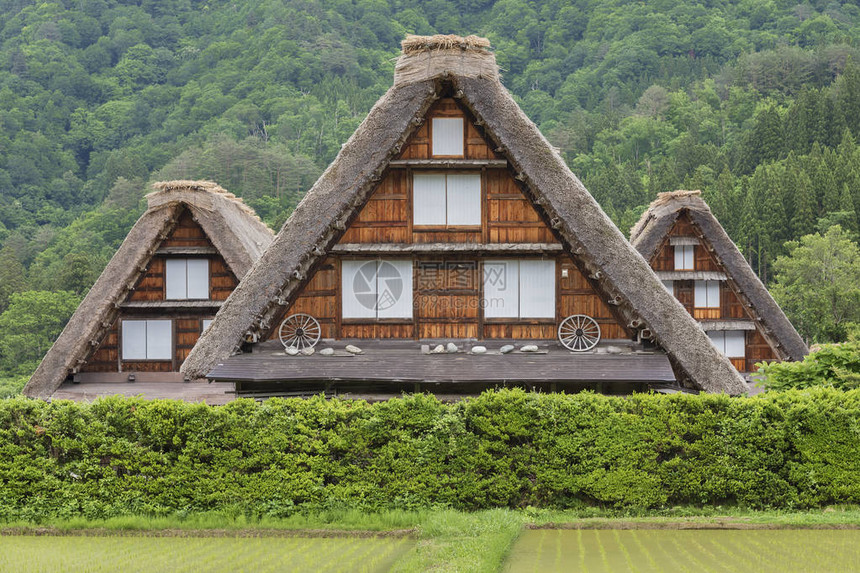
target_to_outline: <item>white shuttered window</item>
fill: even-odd
[[[520,318],[555,318],[555,260],[542,260],[529,259],[520,261]]]
[[[173,300],[196,299],[209,299],[209,259],[167,259],[165,273],[165,295],[167,299]]]
[[[484,300],[482,304],[485,318],[553,318],[555,314],[555,260],[526,259],[520,260],[501,259],[484,261]]]
[[[707,333],[716,347],[725,355],[730,358],[745,358],[745,331],[708,331]]]
[[[720,308],[720,281],[695,281],[694,292],[694,308]]]
[[[413,177],[413,225],[442,225],[461,226],[481,224],[481,175],[476,173],[415,173]]]
[[[486,260],[483,265],[484,271],[484,304],[484,316],[488,318],[519,318],[519,260]]]
[[[437,156],[464,156],[464,120],[461,118],[433,118],[432,123],[432,155]]]
[[[122,320],[122,360],[170,360],[172,356],[172,320]]]
[[[695,263],[694,262],[694,245],[676,245],[674,248],[675,265],[674,266],[675,270],[694,270]]]
[[[412,260],[343,260],[342,265],[342,317],[358,319],[397,318],[412,319],[413,313]]]
[[[661,281],[664,287],[669,293],[674,295],[674,281],[672,280],[663,280]]]
[[[442,173],[415,173],[413,177],[413,225],[447,225],[447,208],[446,175]]]

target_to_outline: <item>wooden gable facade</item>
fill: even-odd
[[[698,320],[717,346],[724,351],[737,370],[744,373],[756,371],[756,363],[777,360],[778,356],[775,350],[762,334],[750,305],[743,302],[743,294],[723,264],[717,259],[713,245],[687,212],[682,212],[671,227],[650,261],[652,267],[667,287],[691,315]]]
[[[83,379],[87,378],[86,373],[148,372],[177,372],[205,328],[213,319],[220,305],[238,284],[238,280],[201,226],[194,219],[190,210],[185,207],[175,226],[155,248],[154,254],[140,277],[119,306],[119,314],[80,369]],[[186,298],[173,298],[168,291],[167,265],[190,260],[207,269],[205,280],[205,295],[201,292],[186,294]],[[154,357],[142,357],[122,335],[131,336],[128,321],[140,326],[160,326],[159,334],[169,335],[169,350],[167,340],[159,341],[163,347],[152,349]]]
[[[493,149],[475,118],[452,97],[443,97],[434,103],[398,155],[390,163],[379,184],[349,220],[336,243],[310,274],[294,299],[272,324],[268,337],[278,337],[277,326],[284,317],[301,312],[313,316],[321,323],[323,339],[555,339],[559,322],[569,315],[585,314],[598,321],[604,339],[624,339],[633,336],[606,301],[599,296],[591,280],[565,250],[541,210],[529,197],[527,188],[515,178],[504,156]],[[394,261],[411,275],[404,283],[411,283],[411,310],[394,317],[355,317],[344,308],[346,278],[356,263]],[[486,291],[493,264],[517,270],[519,297],[552,298],[552,311],[541,310],[539,318],[521,310],[518,316],[492,316],[511,312],[492,312],[487,308],[493,300]],[[450,190],[452,177],[475,183],[474,197],[464,208],[476,211],[471,214],[449,212],[445,221],[445,207],[439,207],[438,222],[428,224],[421,210],[428,200],[415,188],[422,177],[432,181],[444,180]],[[434,154],[433,129],[439,119],[463,121],[459,156]],[[542,281],[540,286],[522,286],[531,278]]]

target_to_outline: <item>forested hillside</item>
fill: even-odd
[[[836,223],[855,234],[860,224],[860,8],[852,0],[655,0],[646,2],[618,0],[294,0],[67,0],[60,2],[4,0],[0,2],[0,308],[33,306],[30,291],[70,292],[46,303],[64,309],[90,286],[141,211],[147,181],[172,178],[209,178],[246,199],[272,227],[278,227],[392,80],[394,59],[404,34],[473,33],[490,37],[503,71],[503,82],[625,232],[658,191],[701,187],[717,215],[766,281],[785,242]],[[45,350],[0,333],[0,369],[23,370]],[[19,323],[0,320],[0,330]]]

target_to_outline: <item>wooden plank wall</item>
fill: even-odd
[[[570,258],[564,255],[557,258],[556,317],[547,319],[484,319],[481,309],[482,285],[482,258],[466,256],[448,256],[417,259],[413,268],[413,296],[415,312],[412,319],[371,320],[361,319],[340,319],[340,260],[336,257],[328,257],[299,292],[295,300],[277,319],[268,337],[277,339],[280,322],[289,314],[304,313],[313,316],[320,322],[324,338],[402,338],[425,339],[447,338],[524,339],[552,339],[556,337],[558,323],[571,314],[585,314],[594,317],[600,325],[604,338],[625,339],[633,334],[616,320],[607,303],[603,301]],[[562,277],[563,269],[567,271],[567,277]]]
[[[464,144],[464,159],[503,159],[504,156],[495,152],[482,132],[481,128],[475,125],[475,118],[461,107],[454,98],[442,98],[433,105],[428,112],[425,120],[410,137],[397,159],[428,159],[432,157],[431,153],[432,117],[465,117]]]
[[[757,331],[748,331],[746,334],[746,357],[744,369],[740,371],[751,372],[756,370],[755,363],[765,361],[772,361],[777,359],[776,354],[761,334]]]
[[[133,314],[126,310],[121,312],[121,318],[138,319],[173,319],[174,357],[172,361],[148,361],[122,362],[122,371],[165,372],[177,370],[196,343],[201,333],[202,320],[214,318],[210,310],[200,311],[179,309],[167,310],[160,314],[153,314],[151,310],[144,314]],[[116,320],[80,369],[84,372],[120,372],[119,358],[120,348],[119,319]],[[165,257],[155,256],[150,260],[144,273],[127,297],[125,301],[154,301],[165,300]],[[185,210],[180,216],[176,226],[160,246],[169,247],[214,247],[199,224],[193,220],[190,211]],[[238,284],[238,280],[221,256],[208,256],[210,275],[210,299],[215,300],[225,300]]]
[[[418,338],[479,338],[480,317],[479,312],[482,281],[480,262],[475,259],[450,257],[444,259],[422,260],[416,265],[415,290],[417,333]]]

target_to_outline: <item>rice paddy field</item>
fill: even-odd
[[[860,530],[584,530],[525,530],[515,544],[504,569],[505,573],[556,572],[576,572],[580,573],[629,572],[649,573],[660,572],[781,572],[860,572]]]
[[[120,536],[98,537],[63,536],[1,536],[0,541],[0,571],[7,573],[96,573],[117,572],[130,573],[187,572],[191,573],[224,572],[361,572],[372,573],[389,571],[394,562],[414,546],[415,541],[407,538],[377,537],[311,538],[289,537],[234,538],[216,537],[128,537]]]

